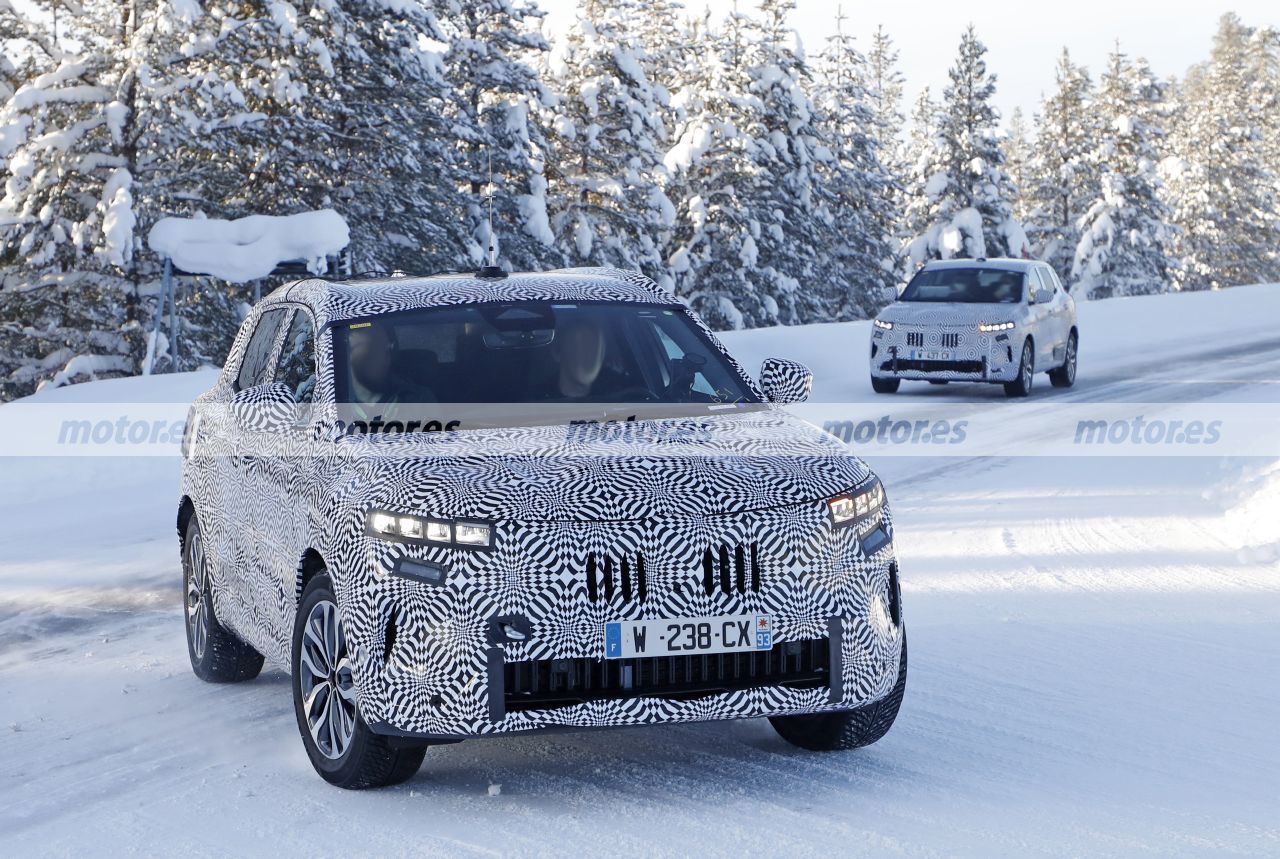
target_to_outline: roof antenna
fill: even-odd
[[[488,214],[488,248],[486,264],[478,271],[476,277],[484,279],[502,279],[507,277],[506,271],[497,264],[497,247],[493,224],[493,211],[495,191],[493,180],[492,157],[491,149],[487,149],[489,173]]]

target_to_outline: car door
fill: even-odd
[[[1030,308],[1031,330],[1036,346],[1035,366],[1037,371],[1048,369],[1052,362],[1052,357],[1057,344],[1057,336],[1054,330],[1054,320],[1052,312],[1052,298],[1042,274],[1041,266],[1035,265],[1027,273],[1028,296],[1031,303]]]
[[[283,640],[290,634],[293,620],[295,587],[298,565],[303,553],[309,546],[317,496],[314,485],[318,476],[314,451],[309,447],[318,377],[315,342],[316,328],[309,309],[300,306],[292,309],[270,380],[288,386],[299,406],[298,420],[293,428],[271,439],[277,448],[273,455],[260,457],[251,470],[253,489],[272,513],[269,526],[260,532],[257,547],[258,582],[256,608],[259,618]]]
[[[246,448],[245,432],[238,424],[230,407],[203,410],[201,422],[201,434],[205,440],[210,491],[206,507],[198,511],[216,573],[219,598],[231,597],[243,612],[251,612],[255,601],[251,575],[255,554],[254,522],[261,514],[245,494],[245,487],[250,480],[253,458]],[[238,357],[238,371],[232,386],[233,394],[268,381],[287,311],[282,308],[271,308],[261,313],[242,353]],[[247,635],[249,630],[241,628],[236,630]]]
[[[1047,305],[1046,326],[1052,337],[1052,347],[1046,368],[1059,366],[1065,360],[1065,348],[1070,326],[1068,322],[1068,299],[1061,287],[1053,269],[1047,265],[1040,265],[1039,270],[1040,278],[1051,298]]]

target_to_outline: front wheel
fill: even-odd
[[[812,751],[834,751],[860,748],[878,741],[889,731],[897,717],[904,696],[907,673],[907,646],[904,634],[897,681],[889,694],[879,701],[850,711],[790,716],[770,717],[770,722],[781,737],[793,745]]]
[[[1017,379],[1012,382],[1004,383],[1005,395],[1010,398],[1018,398],[1027,397],[1031,391],[1034,374],[1034,354],[1031,340],[1026,340],[1023,346]]]
[[[1068,388],[1073,386],[1076,376],[1078,345],[1078,338],[1076,332],[1071,331],[1066,348],[1066,357],[1063,365],[1049,372],[1050,381],[1053,387],[1062,388]]]
[[[331,581],[326,574],[314,576],[304,590],[295,621],[292,646],[293,691],[297,723],[309,757],[316,772],[329,783],[348,789],[376,788],[397,784],[410,778],[420,767],[426,750],[419,748],[392,748],[387,739],[371,732],[360,714],[357,703],[354,668],[348,650]]]
[[[896,378],[879,378],[872,376],[871,380],[873,391],[882,394],[890,394],[895,393],[899,390],[900,384],[900,380]]]

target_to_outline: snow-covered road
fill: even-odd
[[[84,852],[570,855],[618,853],[653,855],[1280,855],[1280,453],[1272,458],[956,458],[888,456],[875,461],[894,502],[912,661],[907,696],[896,728],[879,744],[856,753],[817,756],[786,746],[764,721],[604,731],[480,741],[432,749],[419,775],[401,788],[358,794],[339,792],[313,776],[296,733],[287,680],[278,670],[235,688],[204,685],[188,669],[181,618],[173,511],[177,463],[166,459],[0,460],[0,829],[8,855]],[[1060,401],[1275,402],[1280,399],[1280,287],[1097,303],[1083,308],[1081,384],[1067,395],[1043,385],[1029,402],[1005,402],[997,387],[907,385],[898,398],[878,398],[868,412],[938,399],[957,409],[993,409],[1033,434]],[[739,333],[727,338],[750,366],[769,353],[797,358],[815,367],[819,400],[867,401],[864,323]],[[206,379],[100,383],[61,397],[190,396]]]

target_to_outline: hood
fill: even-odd
[[[755,411],[691,418],[371,437],[354,439],[356,479],[347,485],[352,506],[374,506],[438,517],[523,521],[630,521],[657,518],[701,517],[748,512],[825,499],[861,483],[871,475],[867,466],[835,438],[777,407]]]
[[[883,321],[899,324],[945,327],[974,327],[980,322],[1001,322],[1015,319],[1019,308],[1018,304],[942,302],[903,302],[899,301],[886,307],[877,317]]]

